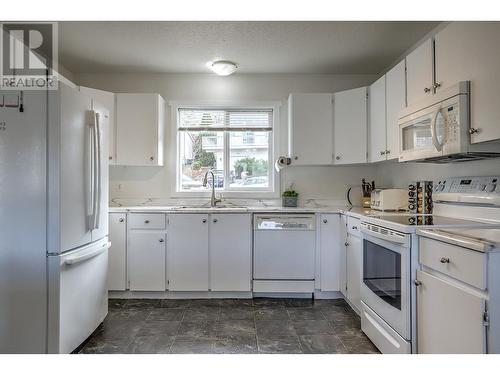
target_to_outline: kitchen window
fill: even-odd
[[[176,189],[178,193],[196,194],[205,193],[210,190],[213,183],[218,192],[242,193],[249,192],[275,193],[275,183],[273,163],[273,143],[274,108],[247,108],[177,107],[177,164]],[[210,170],[214,171],[215,177],[213,182],[210,176],[207,187],[202,186],[205,173]]]

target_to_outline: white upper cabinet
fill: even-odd
[[[80,86],[80,91],[86,94],[90,97],[108,110],[109,114],[109,154],[108,158],[109,160],[108,164],[112,165],[116,163],[116,115],[115,111],[116,103],[116,97],[114,93],[110,92],[87,87]]]
[[[334,146],[335,164],[367,163],[367,86],[355,89],[334,93]],[[318,149],[313,144],[313,150]]]
[[[386,155],[387,160],[399,158],[399,131],[398,122],[399,112],[405,108],[406,108],[406,85],[405,60],[403,60],[386,73],[386,142],[387,146]]]
[[[500,39],[500,25],[495,22],[452,22],[435,36],[435,53],[436,75],[437,91],[450,86],[460,81],[471,80],[471,127],[479,131],[471,136],[471,143],[484,142],[500,138],[500,107],[498,103],[498,87],[500,87],[500,51],[497,44]]]
[[[141,166],[163,166],[163,152],[165,117],[165,101],[159,94],[148,94],[125,93],[123,94],[116,94],[116,149],[117,157],[116,164],[120,165]]]
[[[370,86],[369,99],[370,128],[369,137],[369,162],[376,162],[386,160],[386,149],[387,151],[386,142],[386,78],[385,74]]]
[[[407,97],[408,105],[411,105],[432,95],[433,89],[433,39],[428,39],[413,51],[406,57],[407,81]]]
[[[294,93],[289,95],[288,107],[289,154],[292,160],[292,165],[327,165],[332,164],[333,130],[333,117],[332,94],[324,93]]]

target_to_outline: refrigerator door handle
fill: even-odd
[[[94,112],[95,120],[95,140],[94,145],[95,155],[94,162],[95,166],[94,175],[95,175],[94,179],[95,183],[94,184],[95,188],[94,193],[94,206],[93,229],[98,229],[100,224],[101,199],[102,195],[102,178],[101,161],[102,155],[101,138],[101,134],[99,113]]]
[[[106,251],[111,245],[111,242],[107,242],[106,244],[103,244],[103,246],[94,250],[94,251],[83,254],[84,255],[70,257],[64,260],[65,265],[73,265],[87,260],[95,257]]]
[[[95,197],[95,170],[95,118],[94,112],[90,110],[86,112],[86,116],[87,138],[85,150],[86,169],[85,173],[86,179],[86,195],[87,217],[87,230],[93,230],[95,207],[94,208]]]

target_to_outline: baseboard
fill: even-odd
[[[174,292],[170,291],[158,292],[123,291],[108,291],[108,298],[125,299],[221,299],[225,298],[230,299],[252,299],[252,292],[214,292],[210,291],[206,292],[202,291],[192,292]]]

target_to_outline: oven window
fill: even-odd
[[[364,239],[363,254],[363,281],[365,285],[384,301],[401,311],[401,255],[398,253]]]

